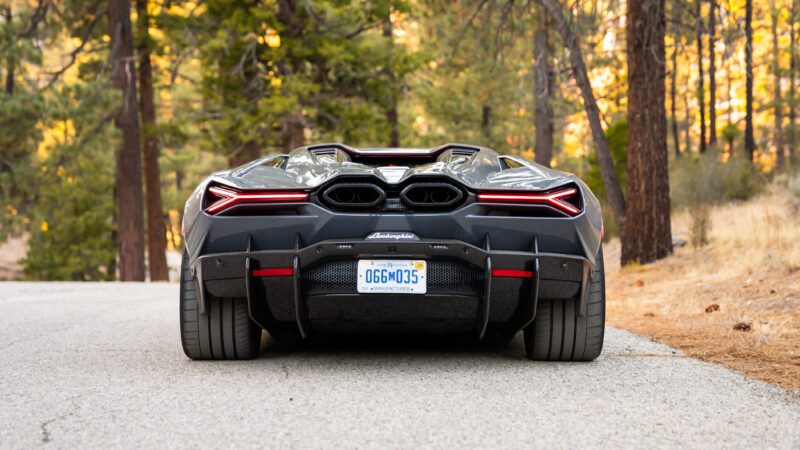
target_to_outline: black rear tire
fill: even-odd
[[[597,255],[597,266],[590,280],[587,304],[587,315],[579,316],[579,299],[553,300],[545,299],[539,300],[535,320],[524,329],[524,336],[527,358],[538,361],[592,361],[600,355],[603,346],[605,322],[605,286],[602,246]]]
[[[184,251],[181,270],[180,299],[180,323],[182,347],[187,357],[196,360],[247,360],[259,355],[262,328],[250,320],[247,302],[245,298],[209,298],[205,314],[199,314],[198,305],[197,285],[189,269],[188,254]]]

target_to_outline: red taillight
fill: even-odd
[[[268,277],[289,276],[293,276],[294,272],[293,268],[289,267],[285,268],[274,268],[260,269],[256,269],[251,272],[254,277]]]
[[[213,201],[205,210],[208,214],[215,214],[228,208],[238,204],[249,203],[275,203],[302,202],[308,200],[308,194],[304,192],[276,191],[251,191],[241,192],[230,189],[217,186],[213,186],[208,189],[208,193],[215,197]]]
[[[533,274],[533,271],[510,269],[492,269],[492,277],[520,278],[532,278]]]
[[[549,193],[497,192],[486,192],[478,194],[478,201],[483,202],[500,203],[523,204],[535,204],[548,205],[568,214],[573,216],[579,214],[580,210],[577,204],[569,203],[566,199],[576,196],[579,191],[575,188],[568,188]]]

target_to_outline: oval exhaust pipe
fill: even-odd
[[[402,201],[408,206],[412,208],[424,209],[447,208],[451,207],[460,202],[464,196],[463,191],[448,183],[414,183],[407,186],[400,194]]]
[[[335,207],[345,209],[366,209],[375,207],[383,202],[385,198],[385,192],[379,187],[373,184],[365,183],[343,183],[341,184],[336,184],[324,190],[322,194],[323,199]]]

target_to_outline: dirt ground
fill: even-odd
[[[620,248],[618,239],[608,243],[605,249],[607,275],[608,323],[681,349],[688,355],[727,366],[754,378],[778,384],[790,390],[800,391],[800,213],[794,199],[783,193],[769,193],[744,203],[725,205],[712,209],[711,245],[695,249],[689,244],[677,249],[671,257],[652,264],[619,267]],[[689,238],[690,219],[686,213],[677,213],[673,220],[673,235]]]

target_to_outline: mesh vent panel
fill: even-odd
[[[428,261],[427,268],[427,293],[432,294],[478,296],[482,295],[484,273],[479,270],[473,269],[462,263],[450,261]],[[343,260],[323,263],[302,272],[300,278],[304,295],[345,294],[357,294],[357,260]]]

